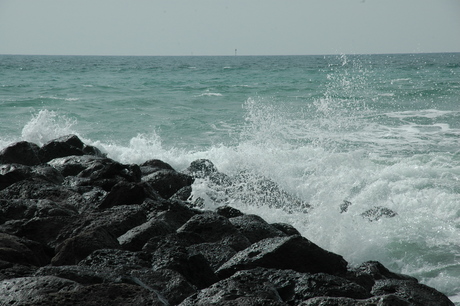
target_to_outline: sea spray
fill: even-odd
[[[22,130],[22,139],[28,141],[36,143],[38,145],[42,145],[51,140],[66,135],[76,133],[74,127],[77,121],[66,116],[60,115],[56,112],[43,109],[33,116],[31,120],[26,124]]]

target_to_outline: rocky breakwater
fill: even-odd
[[[453,305],[446,296],[411,277],[391,272],[378,262],[370,261],[351,268],[341,256],[320,248],[288,224],[269,224],[259,216],[246,214],[229,206],[222,206],[214,211],[199,209],[187,202],[195,176],[202,175],[203,169],[215,169],[209,161],[196,161],[183,173],[177,172],[169,165],[159,160],[150,160],[140,165],[120,163],[106,157],[97,148],[85,145],[78,137],[71,135],[51,141],[41,147],[29,142],[15,143],[0,151],[0,305],[7,305]]]

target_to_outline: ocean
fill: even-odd
[[[246,213],[258,214],[269,222],[285,222],[293,225],[306,237],[323,248],[342,255],[352,266],[368,260],[377,260],[393,271],[410,275],[448,295],[454,301],[460,305],[460,53],[432,54],[344,55],[310,56],[247,56],[121,57],[99,56],[36,56],[0,55],[0,149],[18,140],[27,140],[41,145],[52,139],[69,134],[77,134],[85,143],[97,146],[111,158],[124,163],[141,163],[150,159],[161,159],[180,171],[188,167],[192,161],[203,158],[211,160],[219,171],[239,180],[232,192],[205,179],[196,179],[191,200],[201,199],[206,210],[228,203]],[[373,209],[387,214],[371,219],[362,213]],[[308,203],[308,209],[299,203]]]

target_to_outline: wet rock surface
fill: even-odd
[[[193,180],[207,180],[221,193],[230,197],[235,190],[247,189],[245,201],[262,201],[270,207],[287,204],[288,209],[311,210],[307,204],[287,194],[273,182],[262,177],[250,183],[246,182],[247,174],[231,177],[222,173],[208,160],[196,160],[182,174],[161,160],[150,160],[140,165],[125,165],[106,157],[99,149],[86,145],[74,134],[50,141],[41,147],[29,142],[17,142],[0,151],[0,304],[7,305],[454,305],[446,296],[408,276],[391,272],[379,262],[370,261],[353,268],[339,255],[323,249],[304,237],[292,225],[280,223],[270,224],[257,215],[249,215],[224,204],[213,212],[195,208],[198,201],[190,197]],[[385,208],[377,207],[362,215],[371,221],[386,217],[393,217],[397,214]],[[215,196],[216,201],[226,204],[225,197]],[[345,213],[349,205],[341,208]]]

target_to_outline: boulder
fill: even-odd
[[[273,223],[270,225],[281,231],[285,234],[289,236],[296,235],[301,235],[299,231],[296,228],[289,224],[285,223]]]
[[[182,275],[193,285],[200,289],[205,288],[209,286],[218,280],[205,257],[201,254],[190,254],[185,247],[179,246],[174,246],[170,247],[164,247],[158,248],[151,253],[152,269],[155,271],[165,269],[170,269],[180,273]]]
[[[274,305],[287,305],[282,300],[273,284],[268,282],[262,281],[250,273],[244,273],[238,273],[231,277],[220,281],[207,288],[202,290],[183,301],[180,305],[182,306],[203,305],[225,305],[225,303],[230,303],[226,305],[270,305],[270,302],[282,303]],[[243,304],[243,300],[247,304]]]
[[[43,145],[39,150],[38,155],[41,161],[41,162],[45,163],[53,159],[63,157],[71,156],[76,155],[76,156],[87,155],[103,156],[102,152],[95,147],[86,145],[75,135],[67,135],[50,141]]]
[[[217,168],[215,166],[210,160],[206,159],[200,159],[192,162],[190,165],[184,172],[196,178],[204,178],[209,176],[218,172]]]
[[[348,211],[348,208],[353,204],[350,201],[344,200],[342,204],[341,203],[339,207],[340,209],[340,213],[344,213]]]
[[[62,184],[64,181],[64,177],[58,170],[51,166],[44,164],[46,165],[41,165],[35,166],[31,168],[32,172],[31,173],[32,177],[35,177],[57,185]]]
[[[186,248],[188,252],[191,255],[199,254],[203,255],[209,264],[213,271],[215,271],[223,264],[236,254],[235,250],[229,246],[218,243],[202,243],[198,244],[194,244]]]
[[[124,277],[134,270],[141,270],[150,268],[151,265],[149,255],[144,252],[134,252],[117,249],[98,249],[78,263],[79,266],[90,268],[97,271],[110,271]]]
[[[9,186],[15,183],[25,179],[31,176],[31,167],[29,166],[18,164],[4,164],[0,166],[0,190],[4,189]]]
[[[77,176],[81,172],[97,163],[106,163],[110,162],[110,159],[98,156],[86,155],[81,156],[71,156],[56,158],[48,162],[48,164],[60,172],[64,177],[71,176]]]
[[[231,192],[233,197],[238,199],[245,203],[253,205],[256,203],[260,206],[264,206],[272,208],[282,209],[290,213],[308,213],[311,208],[311,205],[284,190],[275,182],[270,179],[259,174],[243,171],[233,179],[233,185],[231,189],[226,192]]]
[[[156,159],[152,159],[145,162],[140,165],[142,176],[145,176],[161,170],[174,170],[170,165],[160,160]]]
[[[0,151],[0,164],[10,164],[14,163],[31,166],[40,164],[41,162],[38,155],[39,149],[40,149],[38,145],[25,141],[21,141],[12,144]]]
[[[198,213],[192,210],[181,202],[171,202],[167,205],[168,209],[160,208],[158,206],[154,206],[152,215],[157,219],[165,222],[175,230],[176,230],[182,226],[187,222],[194,216]]]
[[[190,232],[182,232],[178,233],[175,233],[162,236],[158,236],[150,238],[148,242],[144,246],[142,250],[143,251],[148,253],[152,253],[159,249],[164,249],[168,248],[179,247],[186,248],[195,244],[200,244],[205,242],[200,236],[194,233]]]
[[[142,180],[152,186],[159,194],[161,196],[166,199],[170,198],[172,196],[177,192],[184,187],[192,185],[194,180],[191,176],[177,172],[178,171],[165,169],[164,170],[160,170],[143,177]]]
[[[345,279],[339,277],[321,273],[317,274],[301,273],[291,270],[279,270],[275,269],[255,268],[257,269],[239,271],[232,276],[218,282],[207,288],[200,290],[198,293],[184,301],[183,305],[219,305],[224,301],[230,301],[241,302],[240,298],[248,297],[259,299],[266,299],[286,303],[286,305],[296,305],[310,298],[321,296],[337,296],[348,297],[358,299],[369,298],[371,295],[364,288]]]
[[[0,260],[0,282],[4,280],[13,279],[17,278],[33,276],[36,271],[40,267],[27,264],[28,265],[16,264]]]
[[[247,247],[251,244],[248,238],[241,234],[238,230],[227,218],[212,212],[206,212],[206,213],[195,215],[181,227],[176,231],[181,232],[192,232],[197,234],[207,242],[220,242],[233,248],[236,250],[241,250]]]
[[[190,186],[184,186],[175,193],[173,193],[175,194],[168,199],[175,200],[186,201],[191,197],[192,191],[192,187]]]
[[[251,214],[252,215],[244,215],[228,219],[244,236],[246,236],[252,244],[266,238],[283,237],[287,235],[273,226],[269,224],[259,216]]]
[[[302,236],[291,236],[287,237],[282,237],[268,238],[255,243],[233,256],[229,261],[222,265],[216,273],[221,279],[231,276],[237,271],[251,269],[258,267],[272,268],[277,269],[291,269],[298,272],[311,273],[317,273],[322,272],[334,275],[341,275],[346,273],[347,269],[347,262],[339,255],[326,251]]]
[[[309,299],[297,305],[300,306],[413,306],[409,302],[394,295],[384,295],[362,300],[355,299],[342,297],[317,297]]]
[[[0,191],[0,199],[6,199],[10,200],[15,199],[37,199],[48,200],[59,204],[72,206],[78,209],[83,209],[87,204],[86,200],[82,196],[81,194],[71,188],[49,182],[43,179],[35,178],[30,178],[15,183]]]
[[[121,206],[116,206],[103,211],[91,211],[80,214],[73,222],[68,222],[64,228],[61,229],[56,241],[60,243],[69,238],[79,235],[79,234],[89,230],[95,230],[103,227],[107,232],[111,233],[114,237],[118,237],[125,233],[129,230],[147,221],[147,211],[140,205],[123,205]]]
[[[189,296],[197,291],[196,287],[192,285],[179,273],[173,270],[167,269],[162,269],[154,271],[147,269],[143,270],[135,270],[131,271],[130,275],[136,283],[142,282],[141,283],[148,287],[156,290],[168,301],[170,305],[177,305]]]
[[[371,294],[378,296],[391,294],[408,301],[410,305],[437,306],[455,306],[446,296],[435,289],[411,280],[391,279],[381,279],[376,281],[372,289]]]
[[[91,159],[86,165],[86,168],[80,171],[76,176],[81,179],[81,185],[85,185],[98,186],[102,188],[106,191],[110,191],[112,187],[121,181],[135,182],[140,182],[141,178],[141,171],[139,165],[125,165],[108,158]]]
[[[56,304],[43,303],[43,298],[49,295],[72,291],[83,287],[76,282],[52,276],[37,276],[35,277],[27,277],[4,280],[0,282],[0,295],[3,305],[58,305]]]
[[[155,292],[136,284],[118,283],[109,283],[107,284],[97,284],[86,286],[82,286],[70,291],[61,291],[43,296],[40,300],[41,305],[55,305],[78,306],[97,306],[101,305],[122,306],[128,305],[145,306],[162,306],[167,305],[162,297],[159,297]]]
[[[73,265],[78,263],[83,259],[96,250],[108,248],[118,249],[120,246],[116,238],[104,228],[97,228],[95,229],[86,231],[74,237],[67,239],[56,247],[56,255],[51,259],[51,264],[56,266],[63,265]]]
[[[385,207],[377,206],[376,206],[362,213],[361,216],[366,219],[367,219],[372,222],[373,221],[377,221],[382,218],[391,218],[397,216],[397,213],[390,209]]]
[[[124,234],[118,237],[118,241],[123,249],[133,251],[138,251],[142,249],[142,248],[149,239],[156,236],[160,236],[176,232],[174,228],[160,218],[153,218],[145,223],[133,228]]]
[[[18,199],[13,200],[0,200],[0,225],[9,220],[30,219],[36,217],[65,216],[73,216],[79,213],[78,212],[75,207],[65,204],[59,204],[49,200],[40,200]]]
[[[61,230],[65,228],[70,223],[76,220],[76,216],[51,216],[49,217],[36,217],[29,219],[11,220],[6,222],[0,226],[0,232],[2,232],[36,241],[46,246],[45,251],[50,254],[55,252],[51,250],[56,247],[56,240]]]
[[[243,216],[244,214],[239,210],[230,206],[226,205],[224,206],[220,206],[214,211],[218,214],[223,216],[227,218],[231,218]]]
[[[122,181],[114,185],[98,206],[99,209],[104,209],[109,208],[114,206],[132,204],[141,204],[145,199],[147,195],[142,185],[141,184],[123,181]]]
[[[42,246],[37,242],[4,233],[0,233],[0,261],[5,262],[14,263],[24,265],[29,265],[40,266],[48,264],[50,259],[46,254]]]
[[[386,279],[409,280],[416,282],[418,282],[417,279],[406,275],[400,274],[395,273],[390,271],[379,262],[375,261],[368,261],[350,269],[348,273],[347,278],[361,285],[366,288],[370,291],[374,285],[376,280]]]
[[[103,283],[116,282],[120,282],[120,275],[111,269],[105,269],[94,267],[89,266],[73,265],[66,265],[62,266],[45,266],[40,268],[35,272],[33,276],[53,276],[74,281],[80,284],[87,285]]]

